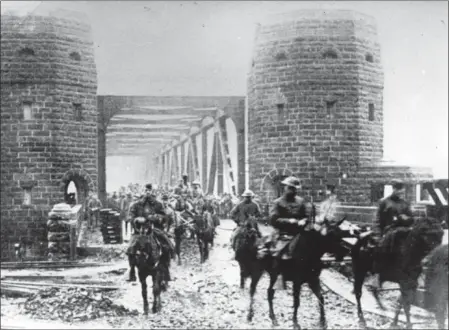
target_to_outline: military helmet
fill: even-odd
[[[391,184],[394,190],[395,189],[400,190],[404,188],[404,184],[401,180],[397,179],[393,179],[391,182]]]
[[[293,176],[290,176],[286,178],[281,182],[281,184],[296,188],[296,189],[300,189],[301,187],[301,183],[299,179]]]
[[[254,197],[254,193],[250,190],[248,189],[243,192],[242,197]]]

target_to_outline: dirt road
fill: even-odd
[[[139,283],[126,283],[126,275],[102,274],[100,278],[112,281],[123,288],[110,296],[114,303],[139,312],[139,316],[111,317],[84,322],[71,323],[70,327],[143,329],[158,328],[183,329],[188,328],[259,329],[272,328],[268,315],[268,304],[266,298],[266,291],[268,280],[266,275],[261,279],[256,297],[254,322],[249,323],[245,320],[249,301],[248,289],[242,291],[239,287],[239,271],[237,262],[233,260],[233,254],[229,247],[229,241],[234,225],[231,221],[223,220],[221,225],[217,230],[218,234],[215,246],[211,252],[210,260],[201,266],[199,262],[198,248],[193,241],[187,242],[183,249],[184,263],[181,267],[172,262],[172,281],[168,291],[162,294],[162,311],[158,314],[151,314],[146,317],[142,315],[142,301]],[[334,329],[358,329],[356,310],[355,306],[324,288],[328,327]],[[306,285],[301,294],[301,304],[299,312],[300,325],[304,328],[318,328],[318,302]],[[278,317],[279,329],[291,328],[292,300],[290,290],[285,291],[278,285],[275,295],[275,311]],[[366,318],[369,326],[376,328],[388,328],[389,319],[367,313]],[[20,311],[15,320],[10,318],[17,327],[20,323]],[[152,302],[151,290],[149,290],[149,302]],[[147,279],[150,287],[151,279]]]

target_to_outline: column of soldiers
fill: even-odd
[[[320,203],[319,213],[316,217],[314,205],[299,195],[302,188],[300,180],[293,176],[283,179],[282,184],[284,188],[282,196],[274,201],[269,214],[269,222],[275,229],[276,234],[274,238],[270,252],[276,257],[287,259],[291,258],[291,249],[294,244],[289,244],[301,230],[318,230],[323,224],[337,222],[337,208],[340,204],[337,197],[337,184],[329,181],[325,188],[325,200]],[[129,194],[127,201],[118,207],[127,205],[131,206],[127,218],[132,224],[135,234],[140,232],[140,229],[144,223],[151,222],[157,230],[156,234],[165,246],[165,253],[172,253],[173,247],[161,224],[166,218],[172,216],[173,211],[168,202],[168,193],[162,196],[162,202],[158,201],[152,191],[152,185],[148,183],[143,197],[131,204]],[[391,195],[381,200],[379,204],[375,225],[373,230],[375,241],[382,247],[382,239],[388,231],[393,229],[398,230],[409,226],[414,222],[410,205],[404,200],[404,184],[396,180],[392,182],[393,191]],[[197,212],[197,206],[204,202],[204,194],[198,181],[188,183],[188,176],[184,174],[178,184],[172,192],[179,200],[177,211]],[[232,236],[231,243],[234,247],[235,239],[241,229],[241,225],[250,217],[261,218],[261,213],[259,205],[253,201],[254,193],[250,190],[245,190],[242,201],[231,210],[231,216],[238,225]],[[377,248],[376,253],[380,259],[385,252],[385,248]],[[129,281],[135,281],[135,270],[131,267]],[[132,247],[134,241],[132,239],[129,246]],[[261,236],[260,230],[257,228],[259,236]]]
[[[315,216],[315,206],[298,195],[302,187],[299,178],[292,176],[281,181],[284,188],[283,195],[274,201],[269,216],[270,225],[275,228],[275,234],[272,241],[268,242],[270,246],[269,252],[275,257],[281,257],[285,259],[290,259],[293,245],[293,239],[303,230],[319,230],[324,223],[337,223],[337,209],[340,204],[337,198],[336,183],[329,180],[325,190],[325,200],[320,203],[319,214]],[[413,216],[409,203],[404,200],[404,183],[395,179],[392,183],[393,191],[391,195],[384,198],[380,201],[373,231],[375,241],[378,247],[375,251],[378,260],[390,251],[385,246],[383,239],[389,230],[401,230],[413,224]],[[234,249],[235,238],[241,230],[241,226],[251,215],[260,219],[261,213],[258,204],[252,201],[253,191],[247,190],[241,195],[245,199],[231,211],[231,216],[238,225],[231,238],[231,245]]]

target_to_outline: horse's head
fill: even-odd
[[[423,253],[427,254],[435,248],[442,243],[444,232],[443,227],[440,220],[431,217],[427,217],[416,221],[413,227],[409,236],[411,245],[412,244],[415,246],[417,250],[421,250]]]
[[[248,216],[244,222],[242,223],[242,227],[245,231],[247,236],[250,237],[257,237],[257,221],[256,217],[252,216]]]
[[[133,247],[133,253],[135,256],[135,258],[137,266],[142,265],[144,265],[148,263],[151,263],[152,255],[152,246],[150,241],[150,237],[147,235],[139,235],[136,239],[136,241]]]

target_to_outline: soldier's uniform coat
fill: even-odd
[[[281,196],[280,198],[276,199],[270,212],[270,217],[271,225],[278,231],[278,236],[276,240],[276,245],[272,253],[276,256],[283,251],[296,235],[300,233],[301,228],[296,224],[289,223],[288,219],[295,219],[300,220],[306,218],[310,218],[311,214],[306,202],[303,198],[296,196],[291,200],[287,200],[286,196]]]

